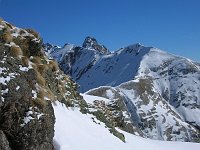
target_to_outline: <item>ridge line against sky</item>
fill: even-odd
[[[99,43],[101,43],[111,50],[116,50],[122,47],[136,43],[140,43],[146,46],[153,46],[171,53],[192,59],[196,61],[200,62],[200,8],[200,0],[94,0],[61,0],[57,1],[51,0],[36,0],[32,1],[22,0],[0,0],[0,17],[13,24],[23,28],[33,28],[39,32],[45,41],[57,45],[62,46],[66,43],[70,43],[78,45],[81,45],[87,35],[95,37]]]

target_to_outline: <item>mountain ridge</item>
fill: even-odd
[[[146,137],[154,139],[165,140],[198,141],[199,133],[199,123],[198,114],[200,114],[200,94],[199,96],[200,90],[198,87],[200,84],[200,71],[198,63],[194,62],[189,59],[171,54],[154,47],[146,47],[138,43],[120,49],[109,54],[103,54],[94,49],[77,46],[73,46],[68,49],[63,48],[55,50],[58,52],[52,52],[50,56],[57,60],[61,69],[67,74],[71,75],[74,80],[80,85],[80,91],[88,94],[110,99],[116,103],[123,103],[123,105],[119,105],[116,107],[126,108],[125,111],[129,114],[129,118],[132,122],[132,127],[139,129],[142,134]],[[62,53],[62,59],[56,55]],[[109,97],[108,93],[114,96]],[[166,120],[172,120],[167,122]],[[167,114],[168,111],[170,115]]]

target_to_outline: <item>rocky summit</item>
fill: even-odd
[[[102,54],[108,54],[111,52],[103,45],[99,45],[97,41],[94,37],[87,36],[84,41],[82,45],[83,48],[91,49],[95,49],[96,50]]]

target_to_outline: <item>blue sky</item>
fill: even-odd
[[[106,46],[111,50],[116,50],[122,47],[138,42],[147,46],[154,46],[171,53],[184,56],[200,62],[200,0],[0,0],[0,17],[1,17],[17,26],[22,27],[33,28],[39,32],[43,38],[45,42],[49,42],[61,46],[68,42],[81,45],[84,39],[87,35],[94,36],[98,41]]]

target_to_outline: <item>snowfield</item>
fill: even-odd
[[[107,128],[105,128],[105,124],[100,122],[96,120],[94,116],[87,114],[83,114],[76,108],[68,108],[63,104],[57,101],[53,106],[56,119],[55,127],[54,144],[56,150],[68,150],[66,149],[75,150],[107,150],[111,149],[118,150],[148,150],[189,150],[187,149],[196,150],[200,150],[200,144],[195,143],[173,142],[168,142],[146,139],[142,138],[138,136],[133,135],[120,130],[120,132],[125,135],[126,143],[124,143],[116,137],[109,132]]]

